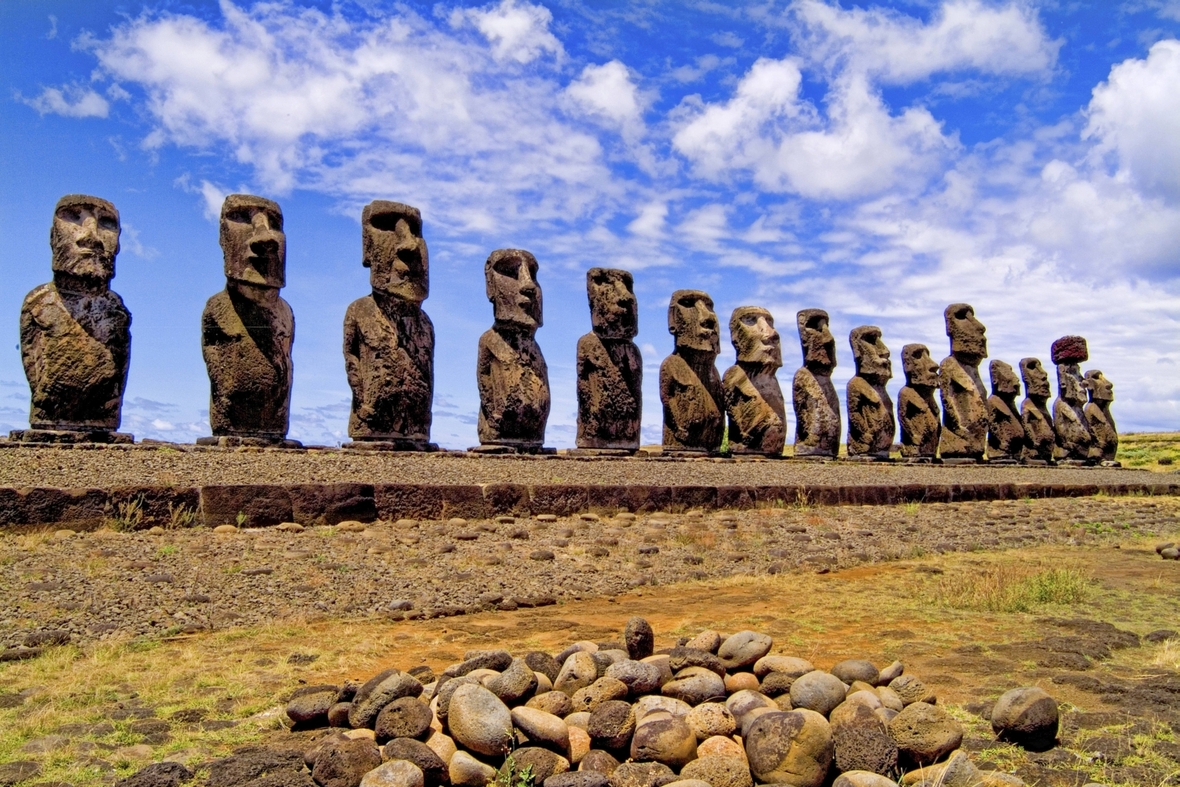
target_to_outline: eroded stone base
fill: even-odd
[[[481,445],[469,448],[468,452],[478,455],[497,455],[514,454],[537,455],[557,455],[557,449],[553,447],[547,447],[539,445],[532,445],[522,444],[518,445],[502,444],[481,444]]]
[[[299,449],[303,448],[303,444],[299,441],[283,438],[271,437],[229,436],[224,435],[197,438],[196,445],[229,448],[248,447]]]
[[[17,442],[49,444],[65,444],[88,443],[111,444],[129,444],[134,443],[134,435],[127,433],[122,433],[105,430],[60,430],[32,429],[14,430],[9,433],[9,440]]]
[[[423,452],[433,453],[440,450],[438,445],[428,441],[409,438],[388,438],[377,440],[360,439],[345,443],[341,447],[346,450],[367,451]]]
[[[863,463],[886,463],[894,461],[888,454],[883,454],[877,455],[871,454],[869,455],[851,455],[843,458],[847,461]]]
[[[566,455],[574,457],[630,457],[635,456],[644,457],[648,456],[648,452],[637,449],[607,448],[576,448],[566,451]]]

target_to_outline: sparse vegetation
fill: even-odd
[[[171,501],[168,505],[169,518],[169,522],[167,526],[170,529],[180,529],[193,527],[196,523],[197,515],[196,511],[192,509],[183,503],[175,506]]]
[[[1180,458],[1180,432],[1168,433],[1129,433],[1120,435],[1117,458],[1125,466],[1161,472],[1169,472],[1176,469],[1176,463]]]
[[[933,595],[937,604],[950,608],[1005,613],[1028,612],[1047,605],[1075,605],[1089,598],[1092,579],[1084,572],[1071,568],[1039,568],[997,563],[973,571],[961,572],[940,578]]]
[[[128,532],[136,530],[141,526],[144,516],[144,499],[140,496],[124,502],[117,504],[115,515],[106,520],[106,524],[109,528],[118,532]]]

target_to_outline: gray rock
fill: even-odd
[[[692,709],[686,717],[686,721],[693,730],[699,741],[715,736],[723,736],[727,737],[733,734],[737,727],[736,719],[725,704],[713,702],[701,704]]]
[[[608,777],[610,787],[660,787],[676,780],[675,773],[667,766],[657,762],[629,762],[619,765]]]
[[[753,780],[747,762],[741,757],[712,755],[699,758],[685,765],[680,773],[680,780],[693,779],[703,781],[711,787],[753,787]]]
[[[706,630],[701,632],[685,643],[684,647],[701,650],[715,654],[720,646],[722,639],[721,635],[717,632],[713,630]]]
[[[633,708],[626,702],[614,700],[601,703],[591,713],[586,730],[594,747],[612,751],[622,750],[628,747],[635,729],[636,720]]]
[[[398,670],[387,670],[361,686],[353,700],[349,715],[350,725],[355,728],[365,727],[372,728],[380,711],[391,701],[404,697],[419,697],[423,690],[422,684],[415,678]]]
[[[982,774],[970,760],[966,754],[960,751],[952,754],[943,767],[938,777],[938,783],[940,787],[978,787],[982,781]]]
[[[293,787],[306,787],[314,783],[305,768],[311,768],[324,750],[344,741],[340,733],[332,733],[333,739],[325,742],[324,747],[318,747],[309,765],[305,763],[305,756],[297,750],[279,750],[262,747],[245,747],[237,750],[234,755],[208,763],[209,773],[205,787],[245,787],[265,776],[273,780],[272,784],[281,784]],[[370,742],[372,749],[377,748]],[[376,762],[381,762],[378,755]]]
[[[654,647],[654,632],[648,621],[641,617],[636,616],[629,619],[624,630],[624,640],[625,648],[630,659],[637,661],[652,655]]]
[[[781,673],[797,678],[816,669],[810,661],[800,658],[778,655],[767,655],[755,662],[753,669],[756,676],[763,678],[770,674]]]
[[[512,664],[512,657],[506,650],[492,650],[469,654],[463,662],[449,666],[442,674],[447,677],[459,677],[464,676],[476,669],[491,669],[499,672],[506,669]]]
[[[1056,739],[1059,723],[1059,712],[1057,703],[1049,694],[1039,687],[1022,687],[1005,692],[997,701],[992,711],[991,718],[993,731],[1000,740],[1015,743],[1027,749],[1042,751],[1052,747]]]
[[[716,655],[722,660],[728,670],[734,670],[752,665],[768,654],[773,644],[773,640],[767,635],[747,630],[735,634],[726,639],[720,646]]]
[[[601,677],[590,685],[575,692],[571,699],[575,711],[592,711],[602,703],[608,701],[624,699],[628,694],[628,687],[622,682],[610,677]]]
[[[422,771],[412,763],[404,760],[392,760],[382,764],[365,774],[360,783],[361,787],[424,787],[424,777]]]
[[[482,685],[476,678],[469,676],[464,676],[459,678],[447,680],[436,689],[437,706],[435,712],[440,722],[445,725],[448,717],[450,701],[455,691],[462,685]]]
[[[598,679],[598,666],[590,653],[583,651],[578,651],[567,657],[554,683],[554,689],[572,696],[578,690],[586,687]]]
[[[411,697],[402,697],[391,702],[383,708],[377,717],[374,727],[377,741],[381,743],[397,738],[420,738],[428,734],[434,715],[430,708],[418,699]]]
[[[469,684],[458,687],[451,697],[447,722],[450,733],[457,743],[477,753],[489,756],[502,755],[510,749],[512,742],[512,719],[509,709],[498,697],[482,686]]]
[[[675,716],[685,718],[692,709],[692,706],[682,700],[667,696],[657,695],[647,695],[639,699],[634,705],[637,722],[641,720],[648,714],[658,710],[667,712]]]
[[[696,758],[696,735],[684,719],[667,714],[662,714],[662,718],[647,718],[637,725],[631,740],[630,754],[632,760],[641,762],[646,761],[659,762],[677,770]]]
[[[762,679],[759,689],[765,695],[772,698],[789,693],[791,687],[797,677],[784,672],[771,672]]]
[[[960,746],[964,732],[962,726],[942,708],[922,702],[916,702],[909,705],[888,723],[888,731],[896,743],[901,754],[915,764],[930,764]]]
[[[665,696],[681,700],[691,706],[697,705],[710,700],[726,697],[724,682],[717,673],[704,667],[689,667],[679,671],[673,679],[661,688],[661,693]]]
[[[359,787],[364,775],[380,765],[382,761],[377,745],[371,740],[361,738],[336,741],[323,748],[316,759],[312,772],[312,779],[321,787]]]
[[[593,771],[577,771],[552,775],[544,781],[543,787],[606,787],[609,783],[606,775]]]
[[[327,715],[327,722],[330,727],[341,728],[349,726],[349,715],[353,704],[350,702],[335,702],[329,709]]]
[[[903,674],[904,667],[901,661],[895,661],[880,671],[878,682],[878,686],[888,686],[890,682]]]
[[[547,676],[551,682],[556,681],[561,665],[553,657],[546,653],[538,651],[533,651],[525,654],[524,659],[531,669]]]
[[[824,782],[833,758],[833,745],[829,723],[821,714],[804,709],[786,712],[773,712],[760,715],[752,724],[745,739],[745,746],[751,771],[759,783],[784,783],[799,787],[819,787]]]
[[[834,709],[830,715],[830,722],[836,766],[841,771],[869,771],[880,774],[893,773],[897,768],[899,751],[885,724],[867,704],[849,700]]]
[[[857,681],[862,681],[872,686],[876,686],[880,677],[880,672],[871,662],[861,659],[850,659],[840,662],[831,668],[830,672],[844,683],[851,684]]]
[[[923,702],[929,704],[934,704],[936,700],[935,694],[924,685],[916,676],[903,674],[891,681],[888,685],[901,699],[904,704],[909,705],[916,702]]]
[[[791,686],[790,693],[792,707],[811,710],[826,716],[845,699],[847,688],[839,678],[827,672],[815,670],[796,679]]]
[[[499,697],[502,701],[511,706],[526,700],[535,692],[538,682],[534,671],[523,658],[517,658],[499,675],[488,682],[487,688]]]
[[[159,762],[146,766],[133,774],[115,783],[115,787],[177,787],[181,784],[190,781],[194,776],[193,772],[179,762]]]
[[[497,775],[497,779],[503,783],[518,787],[522,784],[540,785],[551,776],[569,771],[570,763],[563,757],[546,749],[535,747],[525,747],[516,750],[508,757]],[[531,773],[530,782],[522,782],[521,778],[524,773]]]
[[[533,708],[549,713],[563,719],[574,711],[572,701],[568,695],[560,691],[549,691],[534,696],[526,702],[526,707]]]
[[[723,677],[726,671],[725,663],[717,656],[704,650],[683,647],[677,647],[668,651],[669,661],[669,667],[674,674],[689,667],[703,667]]]
[[[758,711],[765,710],[778,710],[778,706],[773,700],[759,692],[751,690],[740,690],[725,700],[725,707],[733,717],[739,731],[744,730],[749,720],[756,716]]]
[[[412,763],[422,772],[425,787],[438,787],[448,781],[448,766],[437,753],[423,742],[409,738],[397,738],[389,742],[383,747],[382,754],[384,760],[402,760]]]
[[[658,667],[653,664],[629,659],[612,664],[605,672],[605,677],[616,679],[627,685],[629,696],[636,697],[653,692],[659,689],[661,685],[661,672]]]
[[[294,724],[302,728],[309,728],[328,725],[328,712],[335,703],[338,692],[337,686],[315,686],[298,692],[288,703],[286,710],[287,715]]]

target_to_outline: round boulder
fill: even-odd
[[[684,766],[680,773],[681,780],[694,779],[704,781],[712,787],[753,787],[753,779],[748,765],[744,757],[722,756],[706,756],[690,762]]]
[[[923,682],[913,675],[903,674],[892,680],[888,685],[898,696],[906,706],[916,702],[921,702],[929,704],[935,704],[936,696]]]
[[[324,726],[329,724],[328,712],[336,702],[338,691],[336,686],[318,686],[302,690],[288,702],[286,709],[287,715],[296,726],[302,729]]]
[[[781,695],[788,694],[792,685],[797,677],[783,672],[770,672],[760,681],[759,691],[769,697],[777,697]]]
[[[672,681],[665,684],[661,689],[661,693],[665,696],[681,700],[691,706],[697,705],[708,700],[723,698],[727,695],[723,680],[716,672],[704,667],[687,667],[676,674]]]
[[[559,691],[550,691],[542,694],[538,694],[527,701],[526,707],[533,708],[564,718],[574,711],[569,695]]]
[[[841,771],[869,771],[881,774],[893,772],[897,768],[899,751],[884,722],[874,713],[874,709],[867,704],[849,699],[833,710],[830,715],[830,722],[836,766]]]
[[[608,776],[610,787],[661,787],[676,780],[676,774],[667,766],[658,762],[626,762],[616,767]]]
[[[779,655],[767,655],[755,662],[753,669],[755,674],[761,679],[772,673],[782,673],[797,678],[816,669],[811,662],[801,658]]]
[[[768,654],[773,644],[773,640],[767,635],[752,631],[746,630],[737,633],[727,638],[719,647],[717,655],[729,670],[734,670],[753,665],[760,659]]]
[[[893,680],[903,674],[904,670],[904,665],[899,661],[895,661],[881,670],[879,676],[878,685],[883,686],[887,686]]]
[[[601,677],[590,685],[575,692],[571,698],[572,704],[575,711],[592,711],[603,702],[624,699],[628,694],[627,685],[620,681],[610,677]]]
[[[466,684],[456,689],[449,702],[448,726],[452,736],[458,743],[474,752],[490,756],[501,755],[510,749],[513,737],[512,717],[508,708],[495,694],[480,685]]]
[[[732,695],[725,701],[725,706],[735,720],[737,730],[742,731],[748,727],[749,721],[761,712],[768,710],[778,711],[778,707],[774,701],[757,691],[743,690]]]
[[[374,727],[377,742],[382,743],[395,738],[421,738],[429,732],[434,715],[430,708],[418,699],[411,697],[403,697],[388,703],[378,715]]]
[[[733,672],[727,674],[724,678],[724,684],[728,692],[732,694],[743,690],[750,690],[757,691],[760,687],[760,681],[752,672]]]
[[[588,771],[601,773],[608,777],[618,768],[620,764],[618,760],[606,751],[595,749],[591,749],[584,756],[579,765],[579,771]]]
[[[830,673],[819,670],[814,670],[796,679],[789,690],[792,707],[811,710],[825,716],[846,699],[846,687],[840,679]]]
[[[819,787],[824,783],[833,758],[833,744],[829,722],[819,713],[804,709],[785,712],[772,712],[761,715],[752,724],[745,739],[745,748],[753,776],[761,783],[783,783],[799,787]]]
[[[692,710],[692,706],[682,700],[671,697],[658,695],[649,695],[640,698],[634,705],[637,722],[651,712],[659,710],[665,711],[674,716],[685,717]]]
[[[1059,712],[1057,703],[1049,694],[1039,687],[1023,687],[1007,691],[997,701],[991,713],[992,728],[999,739],[1017,744],[1027,749],[1042,751],[1052,747],[1055,743],[1059,724]]]
[[[542,787],[607,787],[609,781],[605,775],[594,771],[574,771],[554,775],[545,780]]]
[[[513,708],[510,712],[513,723],[535,744],[548,746],[563,751],[568,751],[570,743],[568,726],[562,719],[553,714],[534,708],[524,706]]]
[[[479,761],[466,752],[460,750],[455,753],[448,766],[448,774],[452,787],[483,787],[496,778],[496,769]]]
[[[577,691],[590,685],[598,678],[598,667],[590,652],[578,651],[567,657],[554,683],[554,689],[572,695]]]
[[[404,760],[393,760],[382,764],[365,774],[360,783],[360,787],[424,787],[424,779],[422,771],[412,763]]]
[[[850,771],[841,774],[833,783],[831,787],[897,787],[897,782],[878,774],[866,771]]]
[[[876,685],[879,680],[880,672],[871,662],[861,659],[850,659],[840,662],[832,667],[830,672],[846,684],[851,684],[857,681],[862,681],[872,687]]]
[[[626,685],[630,696],[636,697],[656,691],[661,687],[661,671],[656,665],[635,660],[627,659],[610,665],[605,672],[605,677],[617,680]]]
[[[447,764],[432,748],[421,742],[410,738],[399,738],[391,741],[382,748],[382,756],[384,760],[404,760],[412,763],[422,771],[424,779],[425,787],[438,787],[448,780]]]
[[[685,647],[701,650],[711,653],[716,653],[722,641],[721,634],[713,630],[705,630],[696,635],[685,644]]]
[[[960,746],[964,732],[963,727],[942,708],[922,702],[917,702],[909,705],[890,721],[887,730],[896,743],[900,752],[913,763],[922,765],[934,762]]]
[[[529,667],[535,671],[545,674],[551,682],[556,680],[561,666],[552,656],[546,653],[538,651],[532,651],[522,656]]]
[[[570,767],[568,760],[546,749],[534,747],[525,747],[516,750],[507,758],[497,774],[497,781],[517,787],[523,784],[540,785],[551,776],[569,771]],[[521,777],[526,772],[531,774],[531,781],[522,783]]]
[[[585,730],[575,727],[569,727],[569,741],[568,758],[572,764],[579,764],[591,749],[592,741],[589,735]]]
[[[733,734],[737,727],[737,723],[734,716],[725,704],[717,703],[702,703],[690,711],[685,719],[700,741],[715,736],[728,736]]]
[[[511,663],[508,668],[487,682],[487,688],[508,705],[515,705],[531,697],[537,688],[538,682],[534,671],[523,658],[515,658]]]
[[[725,736],[713,736],[700,742],[697,749],[698,759],[710,756],[722,756],[737,757],[745,761],[746,757],[745,751],[741,744],[731,737]]]
[[[629,746],[636,725],[634,711],[631,705],[622,701],[613,700],[603,702],[591,712],[586,731],[590,737],[593,746],[603,749],[614,751],[623,749]]]
[[[352,701],[349,717],[350,726],[354,728],[372,728],[380,711],[393,700],[405,697],[417,697],[422,694],[423,686],[417,679],[410,675],[395,669],[391,669],[378,674],[360,687]]]
[[[652,655],[654,647],[654,633],[652,627],[644,618],[636,616],[629,619],[626,624],[624,631],[624,642],[629,658],[637,661]]]
[[[662,718],[650,718],[637,725],[631,740],[630,756],[633,761],[655,761],[673,768],[679,768],[696,758],[697,737],[685,720],[668,714],[659,714]]]
[[[381,764],[382,759],[377,746],[373,741],[364,738],[354,739],[346,739],[334,741],[320,750],[312,770],[312,778],[321,787],[358,787],[364,775]]]

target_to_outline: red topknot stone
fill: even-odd
[[[1051,350],[1052,361],[1055,365],[1071,363],[1081,363],[1088,360],[1088,350],[1085,338],[1080,336],[1064,336],[1052,343]]]

